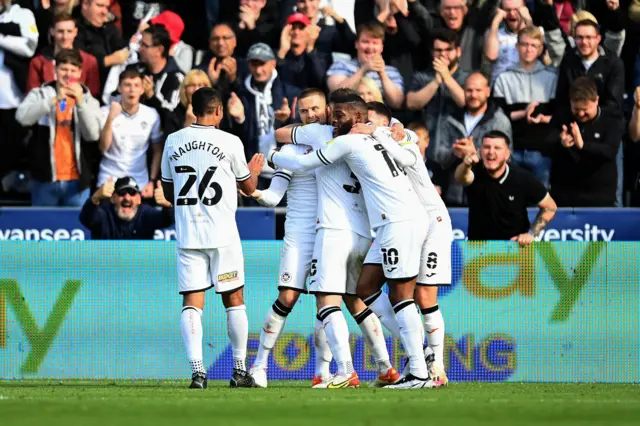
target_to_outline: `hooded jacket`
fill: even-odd
[[[29,150],[31,154],[32,176],[39,182],[54,182],[56,174],[56,161],[53,148],[55,140],[56,122],[56,104],[51,101],[58,95],[55,81],[30,91],[16,111],[16,120],[23,126],[32,126],[37,124],[34,129],[34,135],[31,140]],[[73,121],[72,125],[74,141],[74,150],[76,163],[80,177],[81,190],[88,187],[91,183],[93,173],[92,168],[93,159],[92,152],[95,144],[99,139],[101,127],[101,114],[99,102],[91,96],[89,89],[83,85],[83,97],[82,102],[77,104],[73,112]]]

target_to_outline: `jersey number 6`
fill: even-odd
[[[209,167],[202,178],[198,186],[198,197],[186,197],[186,196],[197,181],[197,172],[192,166],[175,166],[175,172],[179,174],[188,174],[187,180],[179,192],[176,202],[176,206],[183,206],[196,205],[199,200],[206,206],[214,206],[222,199],[222,187],[216,182],[211,182],[213,176],[217,169],[217,167]],[[203,196],[208,187],[214,190],[214,196],[211,198]]]

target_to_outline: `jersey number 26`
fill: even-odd
[[[195,205],[200,201],[207,206],[214,206],[221,200],[223,191],[221,186],[216,182],[212,182],[213,176],[217,169],[217,167],[212,166],[207,169],[198,186],[198,197],[186,197],[198,179],[196,169],[190,166],[176,166],[174,171],[178,174],[188,174],[187,180],[179,192],[176,202],[176,206],[184,206]],[[209,188],[213,189],[215,195],[210,198],[205,196],[205,191]]]

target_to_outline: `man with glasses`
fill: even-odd
[[[209,45],[210,51],[206,53],[202,61],[197,68],[207,73],[212,84],[219,91],[225,104],[233,91],[238,93],[241,87],[241,82],[248,73],[248,66],[246,60],[235,56],[237,41],[236,35],[233,30],[228,24],[221,23],[214,26],[210,34],[209,41]]]
[[[166,200],[160,182],[155,191],[156,203],[163,208],[159,210],[146,204],[141,204],[141,196],[139,186],[133,178],[129,176],[115,180],[111,177],[85,202],[79,217],[80,222],[91,231],[91,239],[114,240],[124,240],[128,239],[145,240],[150,240],[154,238],[155,231],[174,225],[174,213],[170,203]]]
[[[459,62],[462,52],[458,42],[458,34],[451,29],[437,29],[432,32],[432,55],[433,59],[432,70],[416,72],[413,77],[411,88],[407,95],[406,103],[409,110],[422,110],[422,121],[427,127],[430,133],[432,142],[427,153],[428,158],[432,157],[432,153],[436,147],[445,143],[449,145],[450,141],[441,141],[441,129],[449,116],[464,107],[465,99],[463,86],[468,73],[460,69]]]
[[[513,148],[512,159],[515,164],[530,170],[547,188],[549,184],[550,160],[540,153],[542,141],[549,130],[549,125],[554,109],[557,74],[555,70],[544,66],[538,59],[543,49],[544,36],[539,28],[533,27],[527,27],[519,32],[517,48],[519,56],[519,61],[517,65],[508,69],[499,75],[493,88],[493,97],[497,104],[503,109],[510,120],[513,133]]]

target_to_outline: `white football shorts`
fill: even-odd
[[[239,241],[229,246],[212,249],[177,249],[178,276],[179,290],[180,294],[194,293],[215,287],[216,293],[224,293],[232,291],[244,286],[245,282],[244,269],[244,261],[241,243]]]
[[[428,226],[417,226],[415,221],[404,221],[402,222],[393,222],[382,226],[376,229],[376,237],[365,259],[364,264],[382,265],[386,279],[410,280],[418,276],[420,265],[420,257],[421,249],[427,234]]]
[[[439,214],[435,213],[430,215],[430,219],[427,238],[422,247],[419,272],[416,284],[428,286],[444,286],[451,285],[452,276],[451,261],[451,247],[453,239],[452,228],[450,218],[448,214]]]
[[[307,293],[306,279],[309,273],[312,260],[316,234],[314,229],[313,233],[301,233],[296,235],[285,234],[283,246],[281,252],[279,271],[279,278],[278,289],[291,289]]]
[[[362,236],[350,230],[343,230],[320,228],[316,235],[311,268],[309,275],[310,279],[309,288],[310,293],[319,293],[356,295],[356,287],[364,259],[371,244],[371,239]]]

